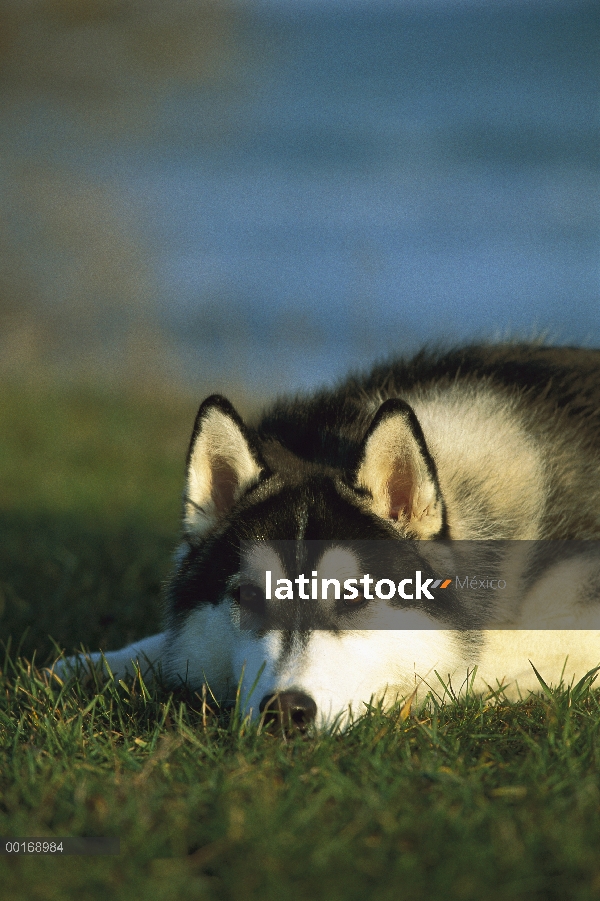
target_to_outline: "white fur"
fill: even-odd
[[[108,671],[118,680],[134,674],[138,666],[143,678],[147,678],[155,672],[158,676],[164,664],[168,638],[167,633],[159,633],[132,644],[117,651],[103,653],[99,652],[85,655],[78,655],[57,660],[50,671],[63,680],[78,671],[87,669],[91,666],[99,670]]]
[[[482,656],[479,662],[473,686],[475,691],[485,693],[490,688],[495,690],[501,685],[507,698],[515,700],[540,691],[540,684],[533,669],[532,663],[548,685],[555,686],[562,682],[566,685],[573,684],[600,664],[600,631],[571,629],[567,630],[490,630],[485,633],[486,640]]]
[[[541,689],[530,660],[549,685],[574,683],[600,663],[600,630],[488,630],[482,652],[469,661],[460,656],[459,633],[449,630],[371,630],[312,633],[307,648],[298,648],[281,663],[282,633],[273,631],[258,640],[250,631],[234,633],[226,604],[193,613],[186,627],[173,635],[164,632],[116,652],[58,661],[53,670],[62,680],[76,669],[76,661],[85,666],[88,660],[97,665],[104,659],[116,680],[132,674],[137,663],[145,677],[162,669],[172,683],[183,682],[198,690],[205,681],[216,698],[234,698],[237,685],[241,686],[242,711],[258,719],[260,699],[291,688],[313,697],[318,709],[317,726],[323,728],[333,725],[343,728],[366,711],[367,704],[383,700],[385,707],[416,692],[415,707],[423,702],[430,689],[441,695],[443,682],[459,695],[469,681],[474,691],[483,693],[503,687],[507,698],[515,700]]]
[[[400,697],[405,697],[421,686],[423,698],[427,692],[426,681],[430,676],[435,680],[434,669],[445,675],[455,672],[458,661],[454,633],[441,631],[361,631],[332,632],[318,631],[312,633],[307,648],[299,648],[286,659],[283,666],[277,666],[282,638],[273,632],[264,641],[238,648],[237,666],[245,662],[244,695],[246,709],[256,718],[260,699],[278,692],[292,689],[306,693],[316,702],[318,713],[317,725],[322,728],[336,723],[341,726],[347,725],[351,719],[364,713],[368,703],[384,699],[388,705]],[[250,695],[250,688],[263,662],[267,663],[254,690]]]
[[[454,539],[535,539],[538,535],[538,526],[543,507],[545,487],[540,448],[532,440],[514,403],[509,403],[504,395],[490,390],[483,392],[460,385],[453,385],[443,390],[436,388],[426,393],[419,391],[407,397],[418,418],[430,451],[436,463],[441,492],[445,499],[450,530]],[[462,487],[465,480],[478,488],[466,496]]]

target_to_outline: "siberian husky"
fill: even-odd
[[[364,377],[352,377],[336,389],[275,403],[254,425],[246,425],[227,399],[213,394],[200,405],[189,446],[183,505],[183,534],[166,594],[166,630],[123,649],[87,658],[120,678],[135,669],[158,672],[171,686],[184,682],[196,690],[205,683],[216,698],[226,700],[240,690],[244,709],[254,717],[283,717],[287,725],[345,726],[371,703],[425,695],[440,679],[458,690],[468,684],[475,691],[501,688],[514,698],[540,688],[532,663],[548,683],[576,680],[600,664],[600,390],[600,351],[521,344],[471,346],[442,353],[423,351],[411,359],[380,365]],[[376,568],[371,547],[397,550],[405,566],[400,580],[363,581]],[[78,664],[78,657],[57,662],[54,672],[63,677]]]

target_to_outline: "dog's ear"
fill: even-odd
[[[413,410],[407,403],[399,399],[389,399],[382,404],[365,436],[356,475],[357,485],[370,493],[373,499],[373,509],[379,516],[397,523],[399,528],[419,538],[430,538],[443,535],[445,528],[445,513],[443,500],[439,487],[435,464],[427,447],[421,427]]]
[[[184,498],[184,528],[190,536],[201,537],[229,512],[233,505],[252,484],[256,483],[265,469],[258,450],[254,445],[242,420],[228,400],[218,395],[212,395],[203,402],[196,417],[187,457],[187,480]]]

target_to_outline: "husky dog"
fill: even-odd
[[[422,351],[413,358],[379,366],[365,377],[352,377],[336,389],[277,403],[253,425],[247,425],[223,396],[209,396],[198,410],[187,456],[187,480],[183,497],[183,536],[166,594],[166,631],[115,652],[91,655],[90,661],[108,665],[115,678],[134,671],[159,671],[172,686],[184,682],[197,690],[205,682],[216,698],[226,700],[240,690],[244,709],[253,716],[282,716],[287,724],[345,725],[371,702],[424,695],[437,678],[475,690],[503,687],[513,697],[540,688],[531,660],[548,683],[579,678],[600,664],[600,351],[529,344],[479,345],[440,353]],[[275,587],[319,575],[348,578],[354,587],[373,564],[364,548],[371,543],[407,551],[419,591],[383,601],[365,589],[315,602],[310,594],[299,615],[281,612],[299,610],[266,589],[265,574]],[[498,583],[508,558],[520,558],[505,602],[499,609],[490,570],[475,573],[473,560],[489,559],[489,548],[504,548],[492,568]],[[470,557],[465,571],[463,549],[473,544],[486,548],[487,558]],[[55,672],[63,675],[76,666],[77,657],[55,664]],[[449,575],[446,594],[429,590]],[[466,570],[468,600],[458,590]],[[380,628],[382,607],[390,614]],[[282,546],[301,548],[295,556]]]

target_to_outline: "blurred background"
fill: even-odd
[[[600,117],[600,6],[583,0],[238,0],[0,0],[0,376],[95,380],[151,386],[177,385],[197,395],[223,389],[239,399],[318,385],[390,353],[411,351],[425,342],[545,335],[555,342],[596,345],[600,342],[599,213]]]
[[[0,0],[0,641],[49,661],[59,647],[115,648],[160,628],[162,592],[178,531],[185,450],[199,400],[221,390],[246,414],[281,391],[313,388],[393,353],[409,353],[423,343],[544,336],[555,342],[600,345],[600,65],[600,5],[595,0],[66,0]]]

